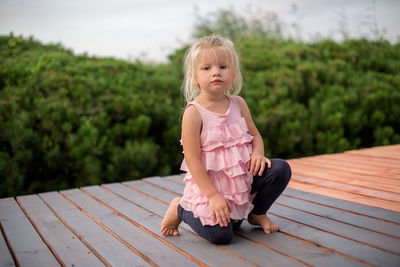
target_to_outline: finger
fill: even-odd
[[[254,163],[255,162],[251,159],[250,158],[249,164],[250,168],[249,166],[249,172],[252,173],[253,173]]]
[[[258,162],[254,160],[252,162],[252,167],[250,172],[254,175],[256,175],[257,171],[258,167],[257,169]]]
[[[270,159],[266,158],[266,161],[269,169],[270,168],[272,167],[272,163],[271,163]]]
[[[228,207],[226,207],[225,210],[226,225],[227,227],[227,225],[230,221],[230,212]]]
[[[230,220],[230,214],[228,208],[226,207],[227,208],[223,208],[225,209],[221,211],[221,218],[222,216],[223,226],[225,227],[227,226]]]
[[[255,176],[256,176],[258,171],[260,168],[261,162],[260,161],[256,161],[255,163],[255,167],[252,174]]]
[[[225,220],[224,216],[221,216],[221,215],[218,211],[217,216],[217,221],[220,226],[220,227],[224,227],[225,225],[224,218]]]
[[[211,214],[211,218],[213,222],[216,222],[216,216],[214,211],[211,211],[210,216]]]
[[[262,176],[263,173],[265,169],[265,162],[262,162],[258,175],[261,176]]]
[[[249,170],[250,168],[250,164],[251,160],[247,161],[246,165],[246,169]]]
[[[227,226],[227,217],[224,210],[222,210],[220,214],[221,218],[222,224],[223,227]]]
[[[217,221],[217,222],[222,228],[224,225],[223,218],[220,213],[221,212],[217,211],[215,212],[216,216],[215,214]]]

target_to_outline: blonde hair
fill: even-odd
[[[211,48],[219,48],[224,49],[227,53],[229,57],[230,61],[233,66],[234,80],[231,88],[227,92],[227,94],[232,94],[237,95],[241,91],[242,85],[242,76],[240,71],[239,62],[239,58],[234,46],[233,42],[228,39],[218,36],[213,35],[211,36],[203,37],[197,42],[192,45],[186,52],[184,59],[184,79],[182,85],[183,96],[188,104],[190,102],[200,94],[200,89],[196,81],[195,73],[199,55],[204,51]]]

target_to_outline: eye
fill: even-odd
[[[220,67],[221,69],[225,69],[229,66],[225,65],[221,65]]]
[[[209,70],[211,68],[208,66],[204,66],[200,69],[205,70]]]

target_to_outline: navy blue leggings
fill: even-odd
[[[271,159],[272,166],[270,169],[266,168],[261,176],[254,176],[251,190],[251,194],[257,192],[257,194],[253,201],[254,208],[251,212],[257,215],[266,214],[267,211],[283,191],[286,187],[291,177],[291,168],[287,162],[281,159]],[[203,226],[198,218],[195,218],[192,212],[184,210],[179,204],[178,207],[178,215],[180,219],[189,225],[198,234],[210,242],[216,244],[228,244],[232,241],[233,235],[233,231],[238,227],[239,227],[242,221],[230,222],[227,227],[220,227],[219,225],[211,226]]]

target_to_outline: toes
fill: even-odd
[[[270,226],[268,225],[263,228],[265,233],[268,234],[272,233],[271,232]]]
[[[177,229],[165,228],[167,229],[163,229],[161,232],[163,236],[177,236],[179,235],[179,231]]]

